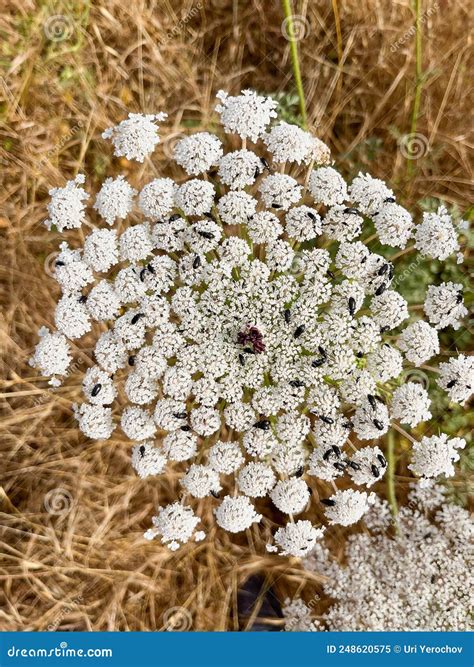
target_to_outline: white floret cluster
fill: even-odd
[[[180,486],[182,501],[161,508],[146,536],[157,537],[174,549],[197,536],[196,501],[209,498],[218,526],[234,534],[262,522],[265,497],[289,520],[276,531],[267,548],[285,555],[304,556],[314,550],[325,529],[303,517],[319,496],[326,524],[348,526],[358,521],[375,501],[371,489],[384,475],[388,466],[379,443],[394,419],[413,427],[430,417],[430,398],[421,386],[403,383],[403,370],[428,361],[439,352],[438,329],[458,325],[465,313],[460,286],[447,283],[429,289],[424,307],[430,323],[411,317],[405,300],[393,287],[394,265],[382,255],[371,251],[360,238],[372,219],[382,244],[402,249],[413,236],[424,253],[438,258],[457,251],[454,225],[444,209],[437,214],[443,225],[438,236],[428,232],[435,218],[427,217],[418,228],[409,213],[395,202],[394,194],[383,182],[361,173],[348,185],[332,164],[328,147],[306,130],[276,120],[275,101],[246,90],[234,97],[220,91],[217,109],[224,130],[219,137],[202,131],[178,141],[174,158],[186,175],[175,182],[170,178],[153,178],[138,191],[121,175],[106,179],[93,204],[101,224],[87,235],[82,249],[62,243],[55,274],[63,293],[54,316],[56,331],[43,330],[31,363],[56,385],[66,376],[72,357],[69,341],[97,331],[93,365],[84,376],[84,403],[73,407],[81,430],[89,438],[108,439],[118,427],[131,442],[133,468],[142,479],[164,475],[173,462],[185,463]],[[166,116],[130,114],[129,118],[102,135],[112,141],[116,155],[143,163],[159,142],[156,123]],[[86,220],[84,178],[80,177],[53,191],[46,224],[60,230],[78,227]],[[422,478],[452,474],[461,438],[441,446],[434,436],[413,447],[413,471]],[[440,366],[440,383],[452,400],[467,401],[472,385],[472,363],[462,355]],[[224,153],[225,134],[236,134],[242,139],[242,149]],[[130,403],[119,412],[116,402],[119,396]]]
[[[474,523],[468,511],[445,500],[442,487],[433,483],[429,486],[416,484],[409,495],[410,504],[399,511],[396,532],[389,532],[390,510],[384,501],[377,501],[364,519],[370,531],[351,535],[348,539],[342,565],[332,557],[329,550],[321,543],[304,561],[305,568],[325,577],[324,594],[333,600],[331,606],[315,619],[317,610],[299,598],[286,600],[283,610],[286,631],[440,631],[469,631],[472,627],[472,615],[474,611],[474,553],[472,549],[474,534]]]

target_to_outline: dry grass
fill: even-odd
[[[191,613],[193,629],[222,630],[244,628],[237,615],[237,588],[253,573],[263,574],[281,598],[302,590],[309,599],[317,589],[317,578],[302,572],[298,562],[265,555],[263,545],[272,523],[239,539],[212,532],[200,546],[185,547],[175,555],[141,537],[155,505],[174,496],[178,484],[173,477],[155,484],[138,480],[130,473],[128,445],[120,435],[100,444],[87,441],[75,427],[70,404],[79,395],[81,371],[93,361],[86,341],[79,365],[65,388],[52,392],[27,364],[40,325],[50,325],[58,286],[45,272],[45,258],[58,247],[59,237],[43,228],[47,190],[84,169],[96,189],[106,170],[129,172],[129,163],[113,163],[99,136],[101,130],[124,117],[126,111],[168,111],[171,121],[163,129],[165,140],[147,171],[169,173],[169,147],[186,124],[210,127],[215,93],[220,87],[235,92],[246,86],[274,94],[292,91],[288,44],[281,32],[282,15],[278,3],[213,0],[153,3],[118,0],[60,3],[19,0],[5,3],[1,23],[0,159],[1,163],[2,303],[1,340],[3,370],[1,440],[2,464],[1,629],[151,630],[163,627],[163,614],[171,607],[184,607]],[[425,7],[422,96],[417,131],[426,136],[430,150],[415,163],[408,179],[406,161],[397,146],[397,137],[410,132],[415,91],[413,17],[408,0],[349,0],[330,3],[320,0],[299,4],[294,13],[304,16],[311,30],[299,44],[310,125],[329,146],[347,174],[364,167],[395,184],[401,198],[416,210],[420,198],[437,197],[465,209],[470,178],[468,131],[470,109],[468,0],[441,0]],[[63,41],[50,41],[44,34],[45,21],[53,14],[65,15],[70,33]],[[63,488],[71,507],[68,513],[53,516],[43,508],[47,492]],[[341,547],[344,535],[336,533],[333,542]],[[407,480],[396,480],[401,494]],[[140,168],[130,178],[141,179]],[[203,508],[206,523],[211,509]]]

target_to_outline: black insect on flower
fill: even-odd
[[[56,268],[57,267],[63,266],[66,264],[63,261],[59,260],[58,259],[55,263]]]
[[[198,269],[201,265],[201,259],[199,255],[196,255],[193,261],[193,269]]]
[[[319,415],[320,420],[325,423],[328,424],[332,424],[334,423],[334,419],[331,418],[323,415]]]
[[[343,211],[344,214],[351,214],[358,215],[359,213],[358,209],[350,207],[346,207]]]
[[[267,431],[269,430],[271,425],[269,420],[265,419],[263,419],[254,423],[254,427],[262,430]]]
[[[202,231],[198,231],[198,235],[208,240],[210,240],[214,239],[214,235],[212,232],[204,231],[200,230]]]
[[[300,337],[304,332],[306,327],[305,326],[304,324],[300,325],[294,330],[293,337],[296,339]]]
[[[342,424],[342,426],[343,428],[350,429],[354,427],[354,423],[350,420],[347,421]]]
[[[153,266],[151,265],[153,264],[148,263],[147,266],[148,271],[152,274],[155,274],[155,270]]]
[[[379,296],[387,289],[387,285],[384,283],[382,283],[375,291],[375,295],[378,296]]]
[[[332,499],[321,499],[321,501],[320,502],[325,505],[330,507],[336,505],[336,501]]]
[[[171,222],[173,222],[177,220],[181,217],[179,214],[174,214],[170,216],[168,221]]]
[[[355,297],[350,296],[348,300],[348,305],[349,313],[352,317],[354,315],[356,308],[356,302],[354,298]]]
[[[314,368],[317,368],[321,366],[326,362],[326,358],[322,357],[317,359],[316,359],[311,362],[311,366]]]
[[[99,383],[95,385],[94,386],[91,391],[91,396],[94,397],[98,395],[102,388],[102,385]]]
[[[241,353],[239,353],[238,356],[239,362],[241,366],[244,366],[245,364],[245,358],[243,354]]]
[[[278,209],[282,208],[282,205],[278,203],[274,202],[271,204],[272,208],[277,209]]]
[[[286,309],[284,312],[284,318],[286,323],[289,324],[291,319],[291,313],[290,309]]]
[[[336,456],[339,458],[341,457],[341,449],[336,445],[332,445],[332,449]]]
[[[361,467],[357,462],[349,460],[346,460],[347,465],[353,469],[356,470],[360,470]]]
[[[323,457],[322,457],[324,461],[328,461],[330,457],[333,453],[332,447],[324,452]]]
[[[367,396],[368,401],[374,411],[375,410],[377,409],[377,405],[376,401],[375,396],[374,396],[370,394]]]
[[[327,353],[325,349],[321,346],[318,346],[318,350],[320,354],[323,358],[327,358]]]
[[[270,168],[268,163],[266,159],[262,157],[260,157],[260,161],[262,164],[264,169],[269,170]]]
[[[177,419],[186,419],[187,417],[187,412],[183,411],[184,412],[179,412],[173,413],[173,417],[174,417]]]
[[[382,466],[382,467],[386,467],[387,466],[387,462],[385,458],[382,454],[378,454],[377,457],[378,460]]]
[[[337,461],[333,463],[334,468],[340,471],[345,471],[346,467],[343,462]]]
[[[383,424],[379,420],[375,419],[373,421],[374,426],[379,430],[382,431],[384,428]]]
[[[130,366],[134,366],[135,364],[135,357],[134,355],[130,355],[128,359],[128,363]]]
[[[213,490],[211,490],[211,494],[214,498],[218,499],[220,498],[220,494],[217,492]]]
[[[142,313],[136,313],[131,320],[131,324],[136,324],[140,319],[144,317],[144,314]]]
[[[87,302],[87,296],[85,295],[81,295],[81,297],[79,299],[79,303],[83,304]]]
[[[303,475],[304,471],[304,467],[302,466],[301,466],[296,470],[295,475],[295,477],[299,478],[300,477]]]
[[[141,458],[143,458],[145,454],[145,446],[143,445],[141,445],[139,449],[140,454]]]
[[[144,282],[145,278],[145,277],[147,270],[148,269],[144,268],[140,271],[139,277],[141,282]]]
[[[395,203],[396,201],[396,199],[395,198],[390,196],[391,197],[388,197],[383,200],[385,204],[386,203]]]
[[[454,379],[450,381],[449,381],[446,386],[449,389],[453,387],[454,387],[458,380]]]
[[[380,472],[378,468],[375,464],[372,464],[371,467],[371,471],[373,476],[377,478],[380,476]]]
[[[379,276],[383,275],[388,271],[389,265],[385,263],[384,263],[377,272]]]
[[[182,431],[187,432],[191,431],[191,427],[188,425],[184,425],[180,427],[181,432]]]
[[[293,387],[298,388],[304,387],[304,383],[300,380],[299,380],[296,379],[289,382],[289,385]]]

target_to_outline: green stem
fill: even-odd
[[[302,81],[299,61],[297,40],[295,39],[295,35],[292,9],[291,4],[291,0],[282,0],[282,4],[286,21],[286,27],[289,39],[290,47],[290,52],[295,83],[299,100],[299,104],[303,128],[307,129],[307,116],[305,99]]]
[[[411,135],[416,134],[418,120],[421,102],[421,96],[423,83],[422,58],[422,29],[421,25],[422,11],[422,0],[415,0],[415,94],[412,112],[410,132]],[[412,151],[415,150],[412,142],[410,143],[414,148],[409,147],[409,153],[407,159],[407,176],[411,176],[414,168]]]
[[[395,478],[394,480],[396,460],[395,459],[395,436],[392,430],[390,430],[387,436],[387,494],[393,517],[396,522],[398,514],[398,508],[395,489]]]

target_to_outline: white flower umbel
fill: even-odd
[[[158,447],[154,446],[153,442],[144,442],[136,445],[132,450],[131,464],[139,476],[142,479],[162,473],[165,468],[167,462],[166,458]]]
[[[374,494],[369,494],[355,490],[349,489],[342,491],[338,491],[328,499],[324,501],[326,517],[332,525],[336,524],[344,526],[348,526],[359,521],[362,516],[367,512],[374,499]]]
[[[424,305],[424,310],[431,324],[438,329],[443,329],[449,326],[456,330],[460,327],[462,318],[466,316],[468,312],[463,303],[463,289],[461,284],[455,284],[450,281],[437,286],[432,285],[428,287]]]
[[[50,332],[46,327],[42,327],[39,331],[40,339],[35,349],[34,355],[29,359],[29,364],[34,367],[39,368],[42,374],[51,378],[50,382],[53,386],[57,386],[61,382],[55,377],[65,375],[72,360],[70,349],[66,336],[57,332]]]
[[[155,123],[163,121],[167,118],[167,114],[161,112],[157,114],[143,114],[129,113],[128,119],[124,120],[116,126],[106,129],[102,134],[102,138],[111,140],[115,148],[114,155],[136,161],[143,162],[146,157],[153,152],[160,140],[158,134],[159,127]]]
[[[328,147],[319,140],[297,126],[289,124],[285,122],[281,122],[273,127],[268,134],[264,137],[264,141],[275,162],[280,163],[288,162],[305,163],[314,161],[319,164],[324,164],[329,162],[330,158],[330,152]]]
[[[420,442],[414,443],[413,450],[412,462],[408,467],[418,476],[429,478],[435,478],[441,475],[451,478],[455,473],[453,463],[459,460],[459,454],[458,449],[463,449],[467,442],[462,438],[457,437],[449,439],[445,433],[439,436],[423,437]]]
[[[361,519],[374,497],[364,492],[385,484],[386,464],[383,439],[394,419],[413,427],[430,416],[428,392],[404,378],[439,352],[438,328],[458,325],[464,314],[459,285],[447,283],[428,289],[425,307],[429,322],[412,317],[414,312],[396,289],[396,265],[368,247],[372,237],[366,217],[371,217],[378,234],[377,246],[403,247],[424,225],[429,227],[422,249],[438,257],[439,245],[457,247],[454,228],[444,209],[428,218],[413,232],[411,215],[395,202],[394,194],[383,181],[359,173],[348,188],[341,174],[329,163],[329,150],[317,137],[285,122],[274,124],[276,102],[249,90],[233,97],[221,92],[218,110],[223,126],[214,133],[198,132],[179,141],[174,152],[180,172],[176,179],[161,177],[150,163],[137,171],[147,173],[141,185],[138,174],[106,178],[95,202],[100,225],[86,236],[83,249],[75,243],[62,243],[53,270],[62,292],[54,317],[57,331],[43,330],[30,363],[56,387],[71,368],[72,354],[85,340],[85,353],[94,359],[75,386],[82,385],[85,401],[74,410],[83,435],[100,440],[110,438],[115,428],[130,441],[132,464],[138,475],[153,485],[168,473],[167,461],[189,506],[176,502],[161,510],[148,537],[159,536],[172,548],[202,536],[194,510],[212,507],[217,524],[232,534],[247,530],[267,512],[288,514],[289,524],[276,530],[270,550],[300,558],[315,548],[322,531],[309,520],[294,521],[301,512],[310,513],[317,497],[323,498],[328,522],[347,526]],[[107,132],[118,156],[142,161],[158,143],[156,117],[137,114]],[[86,218],[83,176],[52,192],[48,218],[60,231],[78,227]],[[452,472],[459,440],[439,444],[436,435],[413,446],[412,472],[427,479]],[[438,382],[452,400],[466,402],[473,389],[473,361],[461,355],[440,365]],[[226,153],[222,142],[232,133],[232,150]],[[435,237],[439,220],[444,241]],[[325,484],[336,486],[330,499]]]
[[[197,175],[207,171],[213,166],[217,164],[222,155],[222,145],[220,141],[216,136],[206,132],[202,132],[184,138],[177,143],[174,150],[174,160],[190,175]]]
[[[60,188],[54,188],[49,191],[51,198],[48,208],[49,217],[44,223],[50,231],[54,224],[60,233],[65,229],[70,229],[79,228],[85,220],[85,202],[90,197],[81,186],[85,181],[84,175],[80,174],[72,180],[68,181],[64,187]]]
[[[138,200],[138,205],[143,214],[152,221],[157,221],[162,220],[170,213],[174,206],[174,199],[177,186],[171,178],[157,178],[144,186],[139,195]]]
[[[398,340],[398,346],[404,352],[407,359],[416,365],[420,365],[427,361],[433,356],[439,353],[439,343],[437,331],[424,321],[417,321],[407,327],[402,332]]]
[[[109,178],[105,180],[100,191],[98,193],[93,208],[97,210],[99,214],[109,225],[113,225],[117,219],[125,219],[132,209],[134,197],[137,193],[121,175],[115,179]]]
[[[443,260],[459,250],[459,245],[456,232],[451,217],[444,206],[441,206],[436,213],[424,213],[422,223],[415,228],[414,236],[415,238],[415,247],[419,250],[422,255],[426,255],[432,258]]]
[[[343,203],[347,198],[347,186],[341,175],[333,167],[320,167],[312,172],[309,181],[309,189],[316,203],[321,203],[327,206],[332,206]]]
[[[376,510],[380,518],[391,515],[386,501],[374,505],[364,519],[370,530],[351,535],[347,540],[343,556],[344,564],[335,559],[327,548],[317,548],[303,562],[308,571],[326,575],[323,585],[324,600],[331,599],[331,606],[322,608],[313,603],[310,608],[297,599],[283,608],[286,629],[291,631],[312,631],[315,615],[320,630],[355,632],[419,631],[470,631],[472,624],[474,577],[474,559],[472,547],[474,522],[466,509],[447,503],[438,487],[423,489],[416,488],[410,495],[410,506],[401,508],[397,518],[397,532],[389,531],[385,520],[373,521],[370,515]]]
[[[440,387],[446,391],[452,401],[462,404],[468,401],[474,391],[474,356],[467,357],[461,353],[457,358],[452,358],[447,362],[439,364],[439,368],[440,374],[437,381]]]
[[[216,520],[219,526],[231,533],[237,533],[245,530],[250,527],[253,523],[259,522],[263,517],[256,513],[254,508],[249,499],[244,496],[235,496],[237,497],[226,496],[222,501],[215,511]]]
[[[429,409],[431,401],[425,388],[419,384],[414,382],[409,382],[395,389],[392,397],[391,408],[391,413],[393,418],[397,419],[404,424],[409,424],[412,428],[416,426],[421,422],[430,419],[432,415]]]
[[[182,505],[179,501],[162,508],[158,508],[158,515],[152,518],[153,527],[145,532],[144,537],[149,540],[159,536],[162,542],[168,546],[173,552],[189,541],[194,536],[195,541],[202,539],[201,531],[195,532],[196,526],[200,523],[200,519],[194,513],[191,507]]]
[[[254,91],[248,90],[244,90],[239,96],[229,96],[226,92],[221,90],[216,94],[221,103],[216,106],[216,110],[220,115],[222,124],[226,133],[234,133],[239,135],[243,139],[250,139],[255,142],[263,135],[272,118],[277,116],[276,111],[277,103],[270,98],[257,95]]]
[[[287,556],[304,557],[311,553],[317,542],[324,534],[324,528],[315,528],[308,520],[300,520],[294,523],[289,523],[284,527],[278,529],[275,534],[274,539],[275,545],[268,544],[266,549],[270,552],[278,552],[283,556]]]

